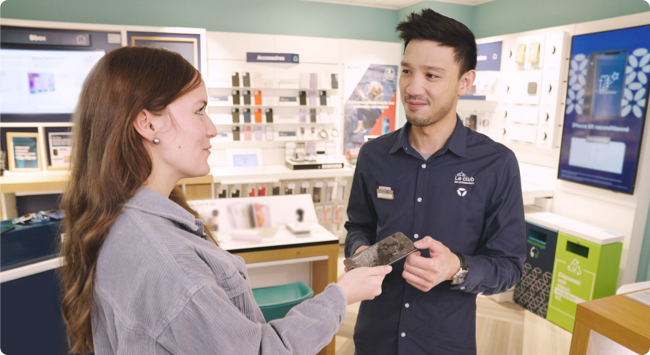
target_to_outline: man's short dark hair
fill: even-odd
[[[453,49],[455,61],[460,65],[460,76],[470,70],[475,69],[477,61],[477,50],[475,37],[469,28],[458,21],[440,14],[430,9],[423,9],[420,14],[414,12],[408,15],[405,21],[400,22],[395,29],[399,32],[399,38],[405,42],[405,48],[412,39],[436,41],[442,45]]]

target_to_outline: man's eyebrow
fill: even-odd
[[[423,68],[427,70],[431,70],[443,72],[446,72],[446,69],[442,67],[434,66],[423,66]],[[411,65],[407,62],[401,62],[401,66],[404,67],[410,67]]]

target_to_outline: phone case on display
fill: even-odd
[[[240,86],[239,77],[239,73],[237,72],[232,72],[232,85],[233,87],[237,87]]]
[[[248,189],[247,197],[255,197],[256,195],[256,190],[255,185],[250,185],[249,184]]]
[[[240,113],[239,108],[233,108],[231,109],[232,117],[232,122],[235,123],[239,123],[240,121]]]
[[[231,188],[231,198],[235,198],[240,197],[240,187],[237,185],[236,185]]]
[[[318,96],[316,91],[310,91],[309,94],[309,106],[317,106]]]
[[[522,43],[517,46],[515,61],[515,63],[519,64],[523,64],[525,62],[526,50],[526,44],[524,43]]]
[[[240,105],[240,94],[239,90],[233,90],[232,93],[233,101],[233,105]]]
[[[258,184],[257,187],[257,196],[266,196],[266,185],[262,184]]]
[[[255,72],[254,74],[253,72],[253,86],[259,88],[264,86],[263,75],[263,74],[259,72]]]
[[[320,91],[320,105],[322,106],[326,106],[327,104],[327,95],[326,91]]]
[[[307,105],[307,102],[306,91],[300,91],[299,94],[299,103],[302,107],[303,106]]]
[[[334,89],[338,89],[338,75],[333,73],[332,75],[331,73],[331,88]]]
[[[310,122],[312,123],[316,123],[317,121],[316,109],[315,108],[311,108],[310,111]]]
[[[251,105],[251,97],[250,90],[243,90],[242,95],[243,93],[243,104],[246,105]]]
[[[246,141],[250,141],[252,140],[251,127],[249,126],[245,126],[243,129],[244,140]]]
[[[262,105],[262,91],[260,90],[255,90],[254,93],[254,104],[257,105]]]
[[[243,109],[244,123],[251,123],[251,115],[250,108],[245,108]]]
[[[305,108],[301,108],[299,112],[299,122],[302,123],[306,123],[307,121],[307,113]]]
[[[299,74],[299,78],[300,88],[309,88],[309,73],[302,72]]]
[[[233,137],[233,141],[239,141],[240,139],[240,127],[238,126],[233,126],[232,129]]]
[[[528,56],[528,61],[531,63],[538,63],[540,59],[540,44],[539,42],[535,42],[530,44]]]
[[[227,198],[227,194],[228,190],[226,187],[220,187],[218,191],[218,198]]]
[[[250,73],[248,72],[243,72],[242,75],[243,86],[246,87],[250,87]]]
[[[257,141],[263,141],[263,133],[262,126],[255,126],[254,129],[254,140]]]
[[[280,195],[280,186],[278,185],[274,185],[272,189],[272,194],[273,196],[277,196]]]
[[[318,74],[316,73],[310,73],[310,82],[309,82],[311,90],[312,89],[317,89],[318,87]]]
[[[262,109],[260,108],[255,108],[254,111],[255,123],[262,123]]]
[[[271,126],[266,126],[265,129],[265,139],[268,141],[272,141],[274,137],[273,131],[273,127]]]
[[[269,123],[273,123],[273,109],[271,108],[267,108],[266,111],[266,122]]]

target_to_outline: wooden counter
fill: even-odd
[[[592,330],[639,354],[647,354],[650,349],[650,307],[621,295],[616,295],[578,304],[577,308],[574,328],[570,351],[570,355],[586,355],[591,331]]]

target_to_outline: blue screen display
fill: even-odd
[[[241,155],[233,155],[233,166],[236,167],[256,167],[258,166],[258,162],[257,155],[255,154],[243,154]]]
[[[648,97],[648,79],[650,75],[650,25],[631,28],[574,36],[572,40],[565,114],[558,175],[560,179],[629,194],[633,194]]]

